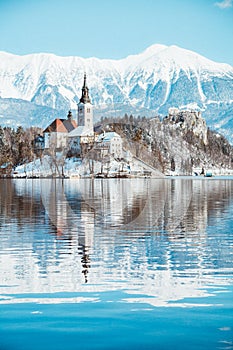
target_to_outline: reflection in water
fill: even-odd
[[[47,179],[37,180],[21,179],[0,181],[0,234],[1,238],[0,247],[0,290],[1,294],[68,292],[95,292],[115,290],[124,290],[126,302],[148,302],[154,305],[164,306],[189,297],[201,297],[209,295],[217,289],[232,283],[233,240],[232,235],[233,181],[227,180],[186,179],[112,179],[53,180]],[[6,296],[0,302],[16,302],[16,298],[10,299]],[[181,305],[192,305],[183,300]]]

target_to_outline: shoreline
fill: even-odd
[[[78,175],[70,176],[63,176],[65,177],[59,176],[0,176],[0,180],[3,179],[19,179],[36,180],[40,179],[61,180],[71,180],[96,179],[100,180],[117,179],[194,179],[199,180],[203,179],[208,180],[227,178],[232,178],[233,180],[233,174],[223,174],[219,175],[206,176],[202,175],[175,175],[153,176],[122,176],[124,177],[118,176],[109,176],[105,177],[93,176],[76,176]]]

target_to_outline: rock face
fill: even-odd
[[[176,110],[170,110],[170,114],[161,121],[157,119],[151,120],[148,131],[155,143],[154,149],[159,155],[164,173],[171,175],[191,175],[195,173],[200,174],[203,168],[205,172],[209,171],[215,174],[231,174],[233,167],[233,148],[223,136],[208,129],[205,121],[199,112],[180,111]]]
[[[80,97],[84,71],[86,71],[90,95],[96,111],[96,118],[106,114],[115,116],[122,115],[126,113],[150,117],[156,115],[167,115],[170,107],[175,107],[180,109],[201,111],[209,126],[218,130],[232,140],[233,80],[233,67],[211,61],[193,52],[175,46],[153,45],[142,53],[119,60],[102,60],[95,58],[84,59],[80,57],[60,57],[50,54],[37,54],[22,56],[0,53],[0,125],[16,125],[20,117],[20,124],[24,126],[35,125],[45,127],[44,118],[52,122],[55,115],[61,118],[66,116],[69,109],[75,111]],[[19,108],[21,100],[25,101],[23,108]],[[45,108],[43,114],[41,108]]]
[[[200,174],[204,169],[204,173],[208,171],[216,175],[225,174],[233,174],[233,148],[225,138],[219,134],[210,130],[199,112],[180,111],[176,109],[169,109],[169,115],[161,119],[158,117],[154,118],[149,121],[143,118],[139,120],[135,119],[127,124],[118,122],[112,125],[118,133],[120,133],[125,141],[125,148],[129,148],[134,155],[151,165],[163,173],[169,175],[192,175],[195,173]]]
[[[208,142],[207,137],[207,130],[206,121],[201,117],[201,113],[192,111],[193,112],[185,111],[181,111],[178,109],[174,108],[170,108],[169,111],[169,115],[164,120],[164,122],[174,126],[176,128],[180,128],[180,130],[182,130],[184,134],[191,130],[194,135],[194,136],[198,137],[199,140],[204,142],[202,143],[206,146]]]

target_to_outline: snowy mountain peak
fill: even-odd
[[[142,55],[147,56],[149,57],[158,53],[167,48],[169,46],[158,44],[154,44],[150,46],[144,50],[141,54]]]
[[[156,60],[158,65],[166,64],[167,67],[176,67],[180,69],[187,70],[193,70],[197,71],[201,69],[205,69],[217,72],[225,72],[232,71],[232,67],[230,65],[221,63],[217,63],[198,54],[192,51],[185,49],[179,47],[175,45],[168,46],[160,45],[153,45],[143,52],[148,55],[143,56],[148,59],[150,64],[154,61],[156,64]]]

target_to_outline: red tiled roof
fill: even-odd
[[[60,119],[56,118],[43,132],[45,133],[46,132],[58,132],[67,133],[71,131],[76,128],[77,124],[76,123],[74,120],[69,121],[68,119]]]
[[[71,121],[67,119],[63,121],[63,124],[67,130],[69,132],[76,128],[77,126],[77,125],[76,121],[72,120]]]

